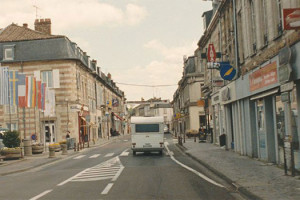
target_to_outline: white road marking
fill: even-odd
[[[129,154],[129,152],[124,152],[119,155],[121,156],[128,156]]]
[[[129,154],[129,152],[127,152],[129,148],[125,149],[120,155],[121,156],[128,156]]]
[[[47,190],[42,193],[30,199],[31,200],[36,200],[47,194],[53,190]]]
[[[102,192],[101,194],[104,194],[102,195],[108,194],[108,193],[112,187],[113,185],[113,183],[109,183]]]
[[[85,157],[85,155],[81,155],[79,156],[72,158],[74,159],[79,159]]]
[[[114,153],[109,153],[104,156],[105,157],[110,157],[114,155]]]
[[[173,155],[171,155],[171,152],[168,147],[168,144],[165,143],[165,147],[169,154],[172,160],[184,168],[194,173],[203,179],[219,187],[222,187],[223,189],[224,186],[220,184],[209,178],[203,174],[195,170],[190,167],[187,166],[175,159]]]
[[[102,154],[93,154],[95,155],[88,157],[91,158],[96,158],[100,156]]]
[[[118,156],[99,164],[93,167],[85,169],[72,177],[64,181],[57,185],[57,186],[61,186],[69,182],[76,182],[93,181],[97,181],[101,180],[110,179],[114,181],[119,177],[122,172],[124,168]]]

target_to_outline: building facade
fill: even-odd
[[[45,109],[39,109],[37,105],[28,105],[21,107],[16,103],[5,105],[0,105],[0,125],[4,128],[9,128],[17,130],[21,133],[21,138],[31,138],[35,141],[41,143],[46,144],[60,141],[65,139],[67,132],[70,132],[71,138],[75,138],[77,143],[83,143],[109,137],[109,128],[117,129],[120,133],[124,133],[124,126],[123,122],[125,97],[123,92],[118,88],[111,78],[110,73],[106,76],[98,65],[96,60],[93,60],[74,43],[65,36],[61,36],[51,35],[51,19],[41,19],[35,21],[35,30],[29,29],[26,23],[22,26],[12,24],[0,31],[0,54],[1,68],[7,67],[9,71],[24,75],[33,79],[37,82],[45,83],[47,88],[45,103]],[[10,82],[15,80],[11,78]]]
[[[226,0],[219,3],[210,22],[198,44],[200,51],[206,54],[207,44],[213,43],[222,56],[215,59],[215,63],[228,62],[237,73],[233,79],[223,81],[223,86],[215,87],[206,87],[208,82],[214,83],[214,71],[222,75],[222,66],[217,70],[208,68],[207,57],[202,59],[206,69],[206,73],[212,73],[212,78],[205,76],[205,84],[203,89],[207,89],[207,97],[213,122],[213,143],[220,144],[219,136],[224,134],[226,138],[225,147],[231,149],[242,155],[253,157],[269,162],[284,166],[294,174],[296,170],[300,170],[299,142],[300,121],[298,117],[299,113],[300,94],[299,75],[299,47],[300,36],[295,23],[300,21],[294,16],[300,9],[300,0],[277,0],[271,1],[243,0],[237,1]]]
[[[184,137],[186,133],[191,132],[198,132],[199,128],[205,126],[206,122],[205,118],[204,99],[202,99],[203,94],[201,88],[204,84],[204,70],[202,67],[200,60],[200,56],[199,50],[195,50],[195,55],[184,59],[183,75],[181,79],[178,84],[178,87],[176,91],[173,96],[173,107],[174,111],[173,122],[173,127],[175,136],[179,136],[181,133],[181,137]]]

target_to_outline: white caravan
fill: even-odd
[[[163,117],[131,117],[131,129],[132,137],[131,135],[132,143],[132,147],[133,155],[136,155],[136,152],[147,152],[158,151],[162,156],[162,152],[164,148],[164,121]]]

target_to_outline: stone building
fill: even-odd
[[[41,143],[47,143],[58,142],[65,139],[67,131],[70,131],[70,136],[80,143],[104,138],[109,136],[109,129],[112,127],[120,132],[124,131],[123,119],[125,95],[116,85],[111,78],[110,73],[106,76],[98,65],[96,60],[92,60],[87,54],[65,36],[55,35],[51,35],[51,19],[41,19],[35,21],[35,30],[29,29],[27,24],[19,26],[13,23],[0,31],[0,61],[2,67],[9,67],[9,71],[16,71],[29,77],[35,77],[35,79],[47,84],[48,89],[48,104],[53,106],[50,109],[43,111],[34,107],[19,108],[18,106],[0,105],[0,126],[18,130],[21,134],[21,138],[31,138]]]
[[[183,75],[181,79],[178,83],[178,87],[173,96],[173,106],[174,112],[173,123],[174,133],[176,136],[181,134],[183,138],[187,132],[197,132],[201,126],[205,126],[206,121],[205,118],[205,114],[204,105],[202,97],[203,96],[201,87],[204,85],[204,72],[201,64],[200,63],[200,55],[198,50],[196,50],[195,55],[184,59]]]
[[[300,109],[299,60],[299,45],[300,37],[297,25],[300,21],[296,14],[300,9],[300,0],[276,0],[272,1],[262,0],[225,0],[220,2],[214,1],[217,6],[212,18],[198,44],[200,51],[204,54],[208,43],[213,43],[217,50],[221,52],[221,57],[216,59],[216,63],[227,62],[233,67],[236,74],[231,80],[224,80],[222,87],[209,87],[208,82],[214,83],[214,72],[205,72],[213,74],[212,78],[205,76],[205,84],[203,89],[207,89],[207,97],[210,102],[210,111],[213,121],[213,143],[224,145],[227,149],[231,149],[242,155],[253,157],[287,167],[293,172],[300,169],[299,138],[299,113]],[[225,135],[225,145],[218,139],[220,135]],[[203,63],[208,69],[207,60],[203,57]],[[222,64],[218,72],[214,70],[222,76]],[[288,159],[284,164],[284,157]]]

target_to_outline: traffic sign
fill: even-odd
[[[220,72],[221,77],[225,80],[231,80],[235,77],[236,73],[236,71],[232,66],[228,64],[223,64],[225,65],[221,65]]]
[[[211,44],[213,43],[209,44],[207,54],[207,58],[208,62],[215,62],[216,58],[216,52],[213,44]]]

